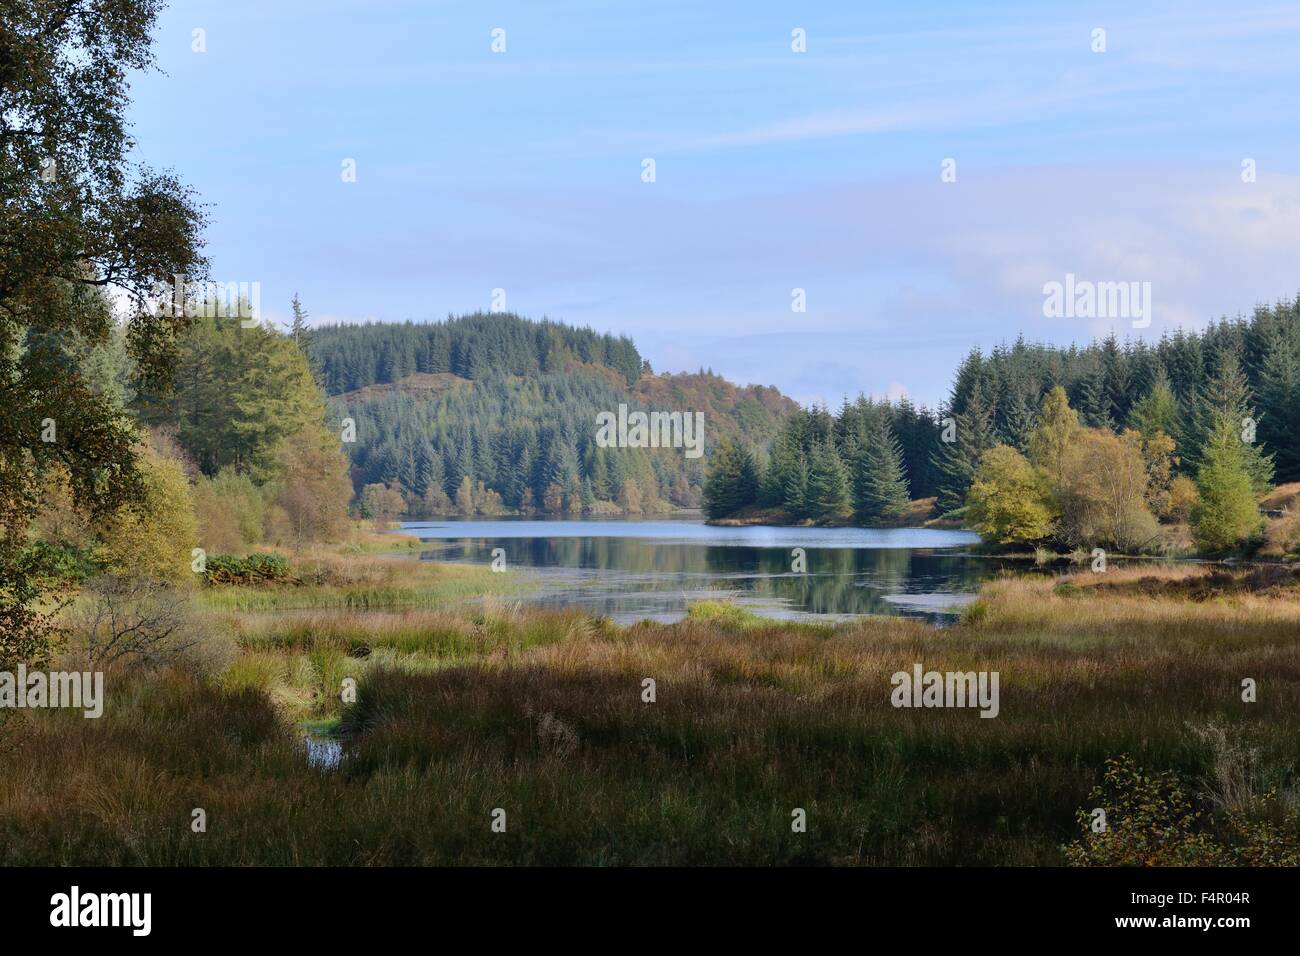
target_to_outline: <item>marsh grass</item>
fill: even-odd
[[[333,556],[324,556],[294,564],[302,582],[295,586],[259,587],[228,586],[204,588],[198,597],[204,607],[214,611],[245,612],[320,609],[369,611],[402,608],[437,608],[456,601],[522,592],[533,585],[512,573],[493,573],[489,568],[469,565],[439,564],[404,558],[383,557],[350,559]]]
[[[108,713],[97,722],[41,711],[9,720],[9,751],[0,754],[0,860],[6,863],[181,864],[1060,864],[1079,831],[1078,816],[1114,754],[1127,754],[1150,771],[1171,771],[1205,804],[1205,826],[1214,827],[1217,810],[1272,791],[1291,801],[1300,767],[1300,603],[1291,597],[1242,595],[1202,602],[1098,590],[1085,570],[1077,579],[1003,579],[988,585],[967,623],[939,631],[904,619],[869,619],[832,627],[769,622],[724,605],[696,606],[680,624],[620,627],[581,615],[498,605],[475,612],[430,610],[245,615],[236,628],[241,657],[217,680],[171,670],[123,675],[110,689]],[[975,709],[894,710],[889,676],[918,662],[928,670],[999,670],[1001,715],[983,720]],[[305,720],[343,740],[347,758],[333,771],[308,765],[302,739]],[[359,697],[352,707],[337,702],[341,677],[357,677]],[[1249,675],[1260,683],[1257,703],[1242,703],[1239,682]],[[492,834],[489,814],[498,806],[508,813],[507,833]],[[190,832],[191,808],[208,811],[208,833]],[[808,833],[791,833],[793,809],[807,810]],[[642,701],[645,677],[656,680],[656,702]]]

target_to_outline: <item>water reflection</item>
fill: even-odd
[[[667,621],[681,618],[689,601],[727,597],[765,616],[781,618],[837,618],[866,614],[905,615],[941,621],[955,616],[984,580],[998,572],[999,562],[970,554],[966,549],[978,539],[969,533],[926,529],[715,528],[689,521],[449,521],[409,523],[403,529],[428,543],[423,559],[488,564],[495,548],[503,549],[508,567],[541,577],[543,586],[519,599],[549,606],[578,606],[625,623],[645,618]],[[793,548],[804,549],[807,573],[792,572]]]

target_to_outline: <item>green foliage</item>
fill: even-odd
[[[852,456],[852,495],[855,520],[864,524],[901,519],[907,512],[910,500],[901,447],[887,416],[876,414],[864,423],[863,433]]]
[[[1150,549],[1158,536],[1157,521],[1151,509],[1154,503],[1166,509],[1170,498],[1171,440],[1158,430],[1146,442],[1137,431],[1129,430],[1118,436],[1104,428],[1085,428],[1069,403],[1065,390],[1057,385],[1045,395],[1036,426],[1027,443],[1028,459],[1003,444],[984,453],[966,499],[965,516],[976,531],[1001,544],[1028,544],[1050,540],[1069,548],[1105,547],[1131,552]]]
[[[1128,426],[1138,431],[1145,438],[1149,438],[1157,432],[1162,432],[1167,435],[1174,436],[1180,433],[1179,411],[1178,404],[1163,368],[1158,368],[1157,379],[1148,392],[1132,406],[1128,419]]]
[[[284,556],[272,553],[254,553],[242,557],[230,555],[215,555],[206,559],[205,581],[211,585],[260,585],[285,583],[290,580],[290,564]]]
[[[1143,770],[1131,756],[1108,759],[1102,781],[1089,795],[1088,806],[1079,810],[1077,817],[1083,836],[1063,850],[1070,866],[1300,866],[1300,846],[1294,837],[1300,824],[1300,809],[1294,804],[1281,808],[1273,792],[1249,800],[1245,806],[1233,806],[1217,821],[1197,808],[1180,778],[1170,770],[1154,775]],[[1098,824],[1097,809],[1104,811],[1104,827]]]
[[[55,588],[65,585],[79,585],[100,572],[103,565],[92,552],[66,543],[38,540],[31,543],[24,554],[25,559],[41,569],[40,577],[44,583]]]
[[[436,323],[370,323],[360,326],[327,325],[312,330],[311,348],[320,365],[328,394],[335,395],[372,385],[393,383],[413,373],[449,373],[474,381],[491,374],[534,377],[546,373],[561,373],[580,363],[614,369],[629,386],[641,377],[643,361],[631,340],[550,321],[532,322],[508,313],[475,314]]]
[[[154,173],[139,163],[126,129],[130,74],[152,66],[151,33],[158,9],[154,0],[122,0],[107,7],[97,0],[70,0],[60,4],[6,3],[0,25],[0,385],[5,413],[0,419],[0,660],[42,653],[54,636],[49,617],[35,609],[42,593],[27,549],[29,525],[40,509],[39,490],[51,468],[66,469],[77,508],[103,517],[143,494],[133,451],[139,436],[116,395],[89,364],[90,353],[110,340],[115,325],[102,288],[110,281],[137,304],[175,274],[201,276],[206,266],[199,252],[203,218],[188,191],[171,175]],[[164,380],[172,365],[171,337],[185,322],[183,315],[151,315],[139,307],[129,316],[125,339],[139,376]],[[43,441],[51,422],[58,437]]]
[[[931,464],[939,436],[931,413],[904,400],[896,405],[860,397],[855,403],[845,403],[837,416],[818,406],[788,416],[772,447],[766,467],[760,471],[757,500],[763,507],[780,508],[793,519],[839,522],[852,518],[867,525],[896,520],[908,512],[909,483],[914,474],[923,485],[934,480]]]
[[[1086,425],[1118,429],[1123,425],[1137,429],[1147,438],[1158,429],[1175,439],[1182,474],[1195,475],[1200,453],[1219,414],[1228,413],[1239,425],[1247,417],[1257,422],[1259,442],[1246,455],[1255,490],[1261,492],[1269,479],[1270,458],[1276,462],[1278,480],[1300,481],[1300,440],[1293,427],[1300,409],[1300,300],[1257,309],[1251,318],[1213,322],[1201,333],[1179,331],[1152,345],[1140,339],[1121,344],[1112,336],[1083,348],[1030,344],[1022,339],[984,355],[975,350],[959,365],[945,415],[962,420],[974,404],[977,419],[987,412],[989,425],[1000,441],[1020,448],[1026,400],[1060,385]],[[945,472],[939,509],[949,512],[963,501],[969,458],[948,447],[940,460]]]
[[[942,441],[935,459],[940,475],[936,509],[942,514],[954,514],[964,507],[966,497],[982,455],[997,442],[993,425],[994,414],[985,403],[982,384],[975,381],[961,411],[950,410],[948,416],[952,421],[951,441]]]
[[[1234,351],[1224,348],[1214,354],[1215,370],[1201,390],[1193,407],[1185,433],[1184,453],[1186,466],[1192,474],[1198,474],[1209,445],[1219,428],[1228,426],[1242,436],[1240,451],[1241,461],[1256,494],[1263,494],[1271,484],[1274,472],[1272,456],[1266,453],[1257,440],[1259,416],[1253,405],[1253,392]]]
[[[582,355],[618,353],[621,346],[582,345],[588,333],[578,334],[567,347],[558,326],[502,316],[470,317],[428,327],[383,325],[314,330],[314,353],[327,368],[339,357],[387,340],[406,342],[410,336],[449,335],[469,351],[485,348],[501,359],[476,367],[472,381],[448,372],[411,372],[395,386],[363,387],[331,401],[332,419],[354,418],[359,440],[348,446],[355,490],[381,483],[404,496],[408,514],[473,513],[482,509],[561,512],[655,511],[672,505],[700,507],[707,459],[726,439],[753,450],[769,445],[784,416],[798,407],[773,389],[757,386],[739,388],[712,374],[640,375],[633,387],[606,366],[582,360]],[[686,458],[682,449],[601,447],[596,441],[598,413],[616,411],[623,404],[633,411],[697,412],[705,416],[704,458]],[[495,347],[482,337],[495,328],[504,336]]]
[[[814,520],[825,522],[839,522],[848,518],[852,510],[848,470],[834,446],[828,441],[813,447],[808,469],[808,488],[807,506],[809,514]]]
[[[1260,344],[1264,355],[1257,377],[1257,386],[1262,419],[1259,423],[1258,436],[1265,446],[1274,450],[1276,458],[1277,479],[1284,482],[1300,480],[1300,442],[1295,439],[1297,424],[1300,420],[1300,337],[1285,333],[1279,323],[1273,323]]]
[[[1202,454],[1196,480],[1199,498],[1191,513],[1194,537],[1200,550],[1212,553],[1230,551],[1242,547],[1259,529],[1262,523],[1248,469],[1246,448],[1232,422],[1225,417],[1212,432]]]
[[[291,436],[322,425],[325,419],[324,402],[305,355],[288,336],[260,324],[247,327],[233,315],[197,320],[182,341],[174,393],[141,396],[142,414],[148,422],[174,424],[181,445],[206,475],[214,476],[226,467],[247,475],[259,485],[275,478],[282,443]]]
[[[710,460],[703,492],[704,512],[709,519],[724,517],[756,502],[758,494],[758,482],[753,455],[749,450],[730,441],[723,441],[716,447]]]
[[[973,530],[1000,544],[1022,544],[1039,542],[1049,537],[1053,530],[1053,512],[1046,481],[1018,451],[1006,445],[997,445],[983,455],[967,498],[967,518]]]
[[[1107,760],[1103,780],[1089,795],[1089,807],[1079,810],[1078,819],[1085,836],[1065,849],[1069,864],[1079,866],[1221,865],[1224,861],[1221,850],[1206,833],[1198,831],[1203,815],[1193,808],[1189,797],[1173,772],[1147,774],[1128,755]],[[1094,808],[1105,812],[1105,828],[1094,831]]]

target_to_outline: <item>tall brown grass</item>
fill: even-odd
[[[903,619],[869,619],[833,627],[764,622],[726,608],[698,608],[685,622],[619,627],[578,614],[517,608],[248,615],[238,627],[242,656],[224,676],[207,680],[176,670],[114,675],[106,715],[98,721],[52,712],[11,713],[0,763],[0,862],[126,864],[1059,864],[1079,832],[1077,818],[1113,755],[1128,754],[1142,767],[1173,773],[1202,801],[1209,830],[1224,807],[1249,808],[1258,793],[1292,800],[1300,764],[1300,601],[1286,594],[1199,601],[1124,589],[1148,571],[1113,571],[1104,576],[999,580],[988,586],[965,624],[941,630]],[[1001,677],[1000,715],[986,720],[973,709],[894,709],[890,676],[919,662],[928,670],[997,670]],[[337,716],[345,757],[334,771],[308,765],[297,721]],[[355,706],[337,702],[341,675],[359,680]],[[191,832],[190,812],[207,810],[208,832]],[[492,809],[507,811],[507,832],[490,831]],[[1244,677],[1258,681],[1258,701],[1241,701]],[[807,812],[807,833],[790,830],[796,807]],[[646,677],[655,681],[655,702],[644,701]],[[1200,570],[1154,572],[1173,581]]]

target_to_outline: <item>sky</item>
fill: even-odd
[[[423,0],[173,0],[155,29],[158,70],[134,77],[130,115],[139,161],[176,170],[208,206],[207,252],[214,281],[259,283],[263,316],[284,323],[295,291],[316,323],[439,319],[503,304],[509,311],[631,336],[657,372],[710,369],[738,383],[774,385],[800,401],[836,404],[862,393],[939,403],[963,355],[1017,338],[1066,344],[1106,334],[1151,338],[1296,295],[1300,285],[1300,5],[1293,3],[883,2],[431,2]],[[1079,281],[1136,283],[1150,293],[1148,314],[1045,314],[1046,285]]]

